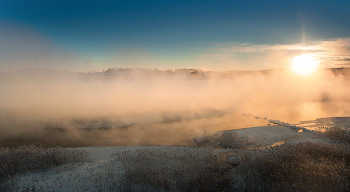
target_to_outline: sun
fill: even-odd
[[[304,55],[297,56],[293,58],[293,62],[292,66],[291,66],[294,71],[295,72],[302,75],[308,75],[314,72],[318,67],[319,62],[314,60],[312,55],[310,54],[302,54]]]

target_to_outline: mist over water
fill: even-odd
[[[0,81],[0,146],[13,146],[34,143],[44,145],[79,146],[112,145],[184,145],[194,135],[203,131],[212,132],[225,130],[267,125],[267,121],[242,115],[242,113],[249,113],[263,118],[280,120],[286,122],[291,123],[325,117],[350,116],[350,99],[348,85],[349,81],[346,76],[336,75],[327,71],[321,71],[309,76],[299,76],[283,70],[267,74],[249,74],[228,78],[219,78],[208,76],[204,78],[188,78],[184,76],[158,76],[150,78],[140,78],[139,74],[131,74],[132,78],[105,79],[97,78],[72,78],[60,77],[48,80],[18,77],[14,79]]]

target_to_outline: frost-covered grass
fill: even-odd
[[[349,191],[350,177],[350,152],[348,148],[342,145],[334,145],[318,143],[304,142],[305,143],[293,144],[291,145],[287,144],[270,148],[265,150],[256,151],[253,158],[250,158],[235,169],[235,186],[238,191]]]
[[[141,150],[133,152],[126,152],[113,154],[113,161],[122,161],[125,169],[124,175],[120,181],[122,185],[121,191],[207,191],[232,191],[230,168],[231,169],[230,165],[226,163],[226,155],[209,148],[187,147],[169,147],[153,150]]]
[[[229,149],[240,149],[245,148],[248,146],[255,144],[255,142],[253,141],[249,141],[247,137],[242,136],[238,135],[235,131],[231,130],[229,131],[224,131],[220,133],[213,134],[209,134],[205,131],[201,134],[199,134],[192,138],[190,142],[199,147],[205,147]]]
[[[210,148],[186,147],[182,148],[170,147],[165,149],[129,151],[114,154],[109,169],[109,181],[101,182],[108,191],[221,191],[349,191],[350,177],[350,152],[348,148],[342,145],[336,145],[317,143],[306,142],[297,144],[286,144],[261,150],[244,150],[240,153],[221,153],[214,149]],[[114,174],[113,167],[113,162],[123,161],[123,173],[119,178]]]
[[[329,128],[325,128],[324,127],[325,131],[321,133],[327,138],[331,139],[331,140],[339,142],[345,144],[349,145],[350,143],[350,131],[344,128],[334,127],[327,127]]]
[[[58,175],[53,184],[45,189],[61,191],[67,190],[82,191],[350,191],[350,151],[347,145],[305,142],[296,144],[285,144],[264,149],[248,149],[244,148],[232,150],[220,150],[224,146],[203,147],[191,146],[161,146],[139,150],[118,151],[113,153],[108,161],[95,161],[91,163],[78,165],[79,169],[73,169],[69,172],[65,172],[62,176]],[[52,167],[66,163],[84,162],[88,159],[87,152],[80,150],[75,150],[60,148],[46,148],[31,146],[23,146],[15,149],[1,148],[2,180],[29,171],[45,171]],[[39,188],[42,184],[33,183],[32,184],[14,187],[12,191],[28,191]],[[225,143],[229,141],[219,140],[228,136],[215,136],[215,142]],[[10,192],[12,188],[3,188]],[[230,134],[228,138],[235,137]],[[7,169],[8,175],[4,174]]]
[[[12,177],[16,176],[16,175],[25,173],[29,171],[45,171],[53,167],[69,163],[75,163],[84,162],[89,159],[89,153],[82,150],[75,150],[59,147],[45,148],[40,146],[30,145],[24,145],[17,148],[10,149],[8,148],[0,148],[0,177],[1,181],[0,183],[2,188],[5,182]]]

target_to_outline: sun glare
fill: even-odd
[[[317,69],[319,62],[314,60],[312,55],[308,54],[304,54],[304,55],[297,56],[293,58],[293,61],[292,68],[296,73],[304,75],[308,75],[312,73]]]

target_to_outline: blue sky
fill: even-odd
[[[243,1],[203,0],[184,1],[180,0],[117,0],[113,1],[47,0],[0,0],[0,71],[32,67],[48,67],[72,70],[100,70],[112,67],[134,67],[168,69],[185,68],[198,68],[210,70],[245,70],[286,67],[293,56],[306,51],[314,53],[324,66],[348,65],[350,58],[348,53],[350,33],[350,1],[344,0],[325,1],[321,0],[270,1],[250,0]]]

